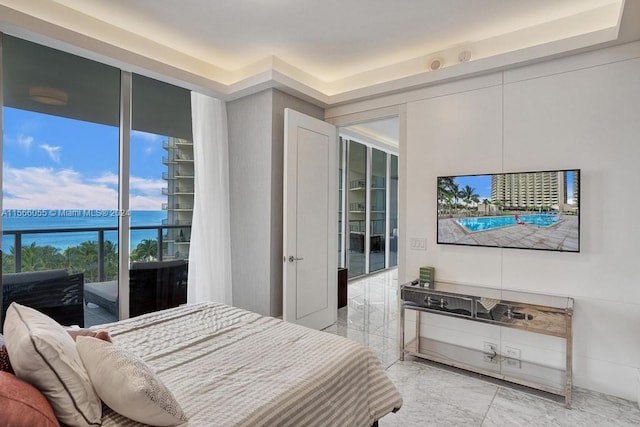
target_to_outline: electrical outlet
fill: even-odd
[[[483,362],[495,364],[498,362],[497,347],[496,343],[484,342],[483,345]]]
[[[521,358],[521,350],[516,348],[510,347],[506,346],[508,347],[505,347],[505,355],[507,358],[514,359],[519,361]]]
[[[498,357],[495,355],[483,353],[483,361],[487,363],[493,364],[497,364],[498,362]]]
[[[483,353],[488,354],[495,356],[497,353],[497,346],[495,343],[485,342],[483,344]]]
[[[521,361],[519,360],[508,358],[504,360],[506,360],[507,367],[513,368],[516,369],[521,369]]]

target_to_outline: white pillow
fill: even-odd
[[[5,343],[12,365],[17,377],[29,383],[38,389],[47,397],[58,419],[67,425],[83,427],[101,425],[102,404],[92,385],[76,349],[75,342],[60,324],[36,310],[13,302],[7,310],[4,326]]]
[[[142,360],[130,352],[111,343],[91,337],[78,336],[76,340],[76,346],[94,387],[101,399],[113,410],[129,418],[142,423],[157,426],[173,426],[187,421],[186,416],[172,394],[162,382]]]

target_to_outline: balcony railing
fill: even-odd
[[[161,207],[163,211],[164,210],[193,210],[193,206],[192,204],[176,203],[171,204],[169,203],[162,203]]]
[[[189,220],[176,220],[172,222],[172,225],[178,225],[189,226],[193,223]],[[162,222],[163,225],[167,225],[169,224],[168,219],[163,219]],[[170,228],[168,227],[163,227],[166,228]]]
[[[84,228],[66,228],[44,229],[3,230],[3,236],[13,236],[13,251],[15,272],[22,272],[22,250],[23,236],[28,235],[62,234],[65,233],[83,233],[92,232],[96,233],[97,241],[98,281],[107,281],[105,270],[105,232],[118,232],[118,227],[97,227],[93,228],[88,227]],[[163,256],[164,230],[191,228],[191,221],[175,221],[175,224],[167,224],[165,218],[163,225],[133,226],[130,227],[131,232],[142,230],[156,230],[157,254],[157,260],[162,262]]]

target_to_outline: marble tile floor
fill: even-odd
[[[403,406],[397,414],[389,414],[380,420],[379,427],[396,426],[480,426],[486,427],[519,426],[612,426],[640,426],[640,411],[638,403],[574,387],[573,392],[573,409],[568,409],[557,399],[549,399],[545,394],[456,369],[409,357],[400,362],[397,339],[398,333],[398,319],[397,270],[391,270],[350,282],[348,289],[348,306],[339,310],[338,322],[324,330],[352,339],[370,347],[376,354],[403,396]]]

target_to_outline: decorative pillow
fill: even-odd
[[[76,349],[74,341],[61,325],[49,317],[33,309],[13,302],[9,307],[6,314],[4,329],[6,345],[16,376],[37,388],[47,397],[58,419],[69,426],[89,426],[101,424],[102,409],[101,402],[92,385]]]
[[[102,400],[113,410],[129,418],[139,422],[155,426],[174,426],[188,420],[172,394],[162,382],[142,360],[126,350],[108,342],[94,338],[78,336],[76,342],[78,352],[88,372],[95,389]]]
[[[7,350],[5,345],[3,336],[0,333],[0,372],[8,372],[13,374],[14,372],[12,368]]]
[[[60,426],[49,403],[42,393],[29,384],[19,379],[14,375],[7,372],[0,372],[0,425],[4,426],[19,427],[58,427]]]
[[[106,341],[111,342],[111,338],[109,333],[107,330],[99,329],[94,330],[90,329],[67,329],[67,331],[72,338],[76,340],[78,336],[87,336],[92,337]]]

